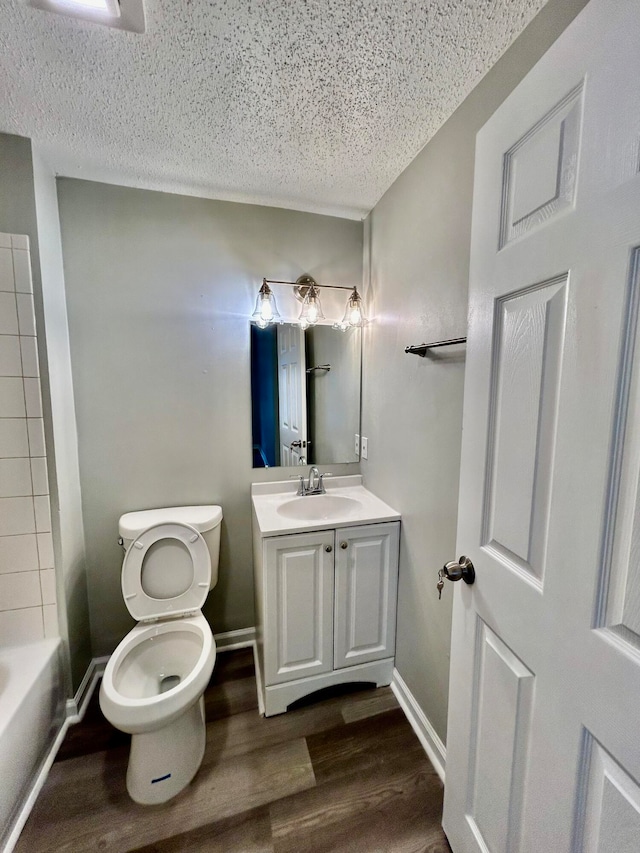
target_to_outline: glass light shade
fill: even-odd
[[[264,280],[256,301],[255,309],[253,313],[252,318],[260,328],[264,328],[271,323],[275,322],[280,319],[280,315],[278,311],[274,296],[270,288]]]
[[[298,321],[302,328],[305,329],[309,326],[315,325],[320,320],[324,320],[325,318],[319,299],[318,287],[311,286],[304,298]]]
[[[118,0],[52,0],[53,5],[59,6],[63,8],[85,10],[103,13],[113,17],[120,17],[120,9]]]
[[[362,298],[355,287],[348,300],[344,316],[341,325],[345,327],[349,325],[355,327],[359,327],[363,325],[365,319]]]

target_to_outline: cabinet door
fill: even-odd
[[[264,634],[265,674],[266,685],[270,685],[321,673],[330,672],[333,668],[333,618],[334,578],[333,559],[334,531],[322,531],[308,534],[296,534],[264,540],[265,605]]]
[[[399,537],[399,522],[393,522],[336,530],[336,549],[335,582],[336,587],[334,669],[394,656],[395,638]]]

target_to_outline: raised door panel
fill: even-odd
[[[399,523],[395,522],[338,530],[336,534],[336,551],[335,582],[336,586],[334,667],[339,668],[394,656],[398,569]]]
[[[279,422],[281,465],[288,466],[303,464],[306,444],[306,400],[304,335],[300,328],[289,323],[278,327],[277,333],[278,349],[278,380]]]
[[[579,811],[576,823],[576,849],[583,853],[608,853],[637,850],[640,846],[640,787],[627,773],[589,733],[585,731],[585,745],[583,769],[585,782],[583,807]]]
[[[604,569],[600,578],[600,596],[597,623],[606,633],[611,632],[636,650],[640,650],[640,401],[640,359],[638,355],[638,325],[640,302],[640,248],[636,248],[632,255],[626,298],[625,319],[618,376],[618,397],[613,439],[613,457],[608,515],[611,534],[605,552]]]
[[[583,87],[581,83],[546,114],[504,154],[502,214],[500,247],[549,222],[573,206],[575,197],[582,112],[582,93]]]
[[[524,573],[528,579],[541,587],[544,575],[558,391],[566,311],[567,275],[497,298],[495,305],[490,424],[487,462],[488,482],[485,494],[483,543],[488,552],[502,563]]]
[[[527,744],[529,735],[534,676],[522,662],[481,619],[477,623],[472,714],[474,735],[470,743],[466,819],[481,850],[489,850],[493,853],[508,853],[518,850]]]
[[[267,686],[299,678],[332,671],[333,665],[332,641],[333,631],[333,549],[334,535],[332,531],[323,531],[312,534],[299,534],[268,539],[264,543],[265,599],[264,635],[265,679]]]

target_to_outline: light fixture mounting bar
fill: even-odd
[[[312,282],[300,281],[271,280],[266,278],[262,280],[270,285],[274,284],[283,285],[287,285],[295,287],[298,286],[307,286]],[[318,288],[339,289],[352,291],[355,287],[351,286],[343,286],[322,284],[314,283],[314,286]]]

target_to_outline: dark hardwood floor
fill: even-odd
[[[213,677],[205,695],[207,722],[207,746],[201,770],[186,790],[165,805],[141,807],[129,799],[125,784],[129,737],[112,728],[102,716],[95,693],[83,721],[70,729],[17,846],[18,853],[105,851],[112,853],[176,853],[182,851],[217,853],[347,853],[449,853],[450,849],[440,826],[443,787],[389,688],[334,693],[330,698],[305,700],[284,715],[266,719],[258,715],[252,650],[218,653]]]

